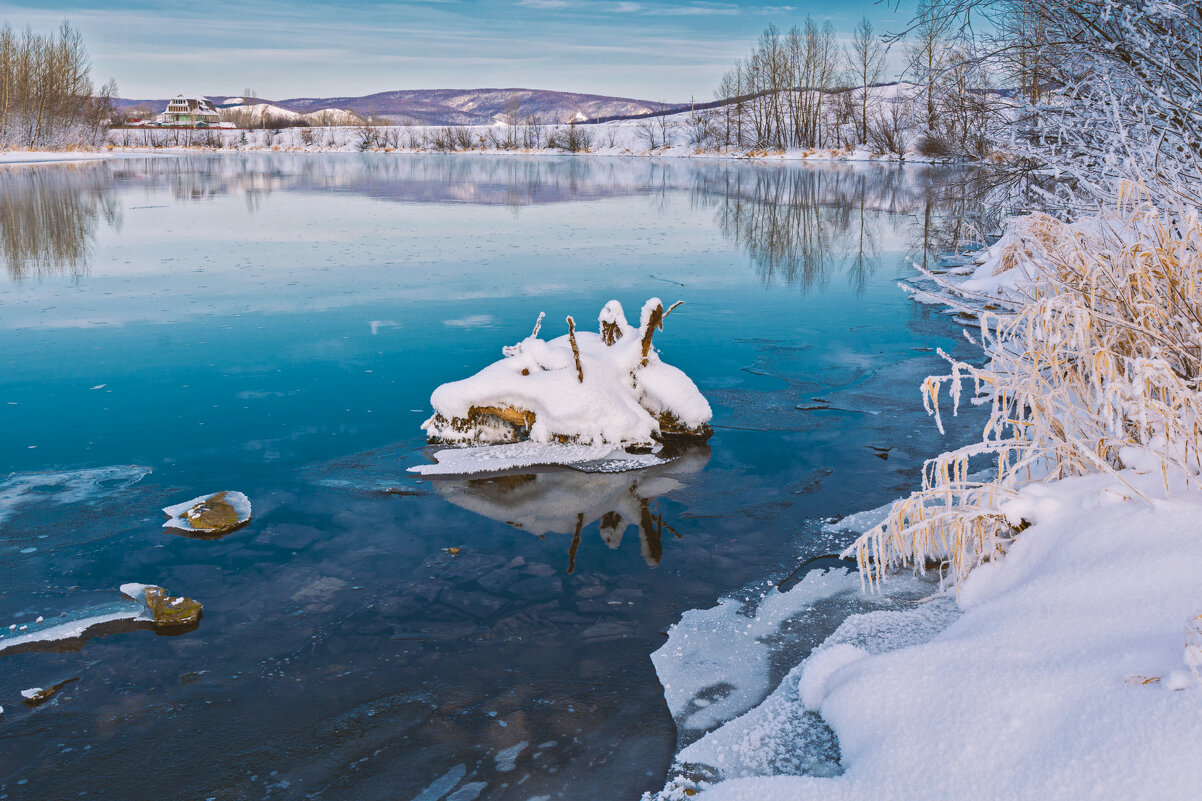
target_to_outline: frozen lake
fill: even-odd
[[[0,657],[0,799],[439,799],[632,798],[661,787],[679,736],[649,657],[681,614],[764,577],[783,578],[803,559],[839,548],[817,521],[882,504],[915,486],[922,459],[972,437],[975,418],[952,420],[945,440],[923,413],[917,383],[941,365],[934,348],[967,355],[960,324],[898,291],[907,256],[933,258],[947,245],[949,170],[870,165],[790,166],[595,158],[251,154],[0,168],[0,616],[4,628],[116,601],[122,582],[156,583],[205,605],[199,628],[170,638],[139,629]],[[569,313],[584,327],[614,297],[632,314],[650,297],[686,301],[655,338],[666,360],[689,373],[714,407],[714,438],[664,467],[612,476],[546,469],[481,479],[418,479],[405,469],[428,460],[420,426],[434,386],[475,372],[528,333],[541,310],[554,337]],[[255,505],[252,524],[220,540],[189,539],[164,532],[161,507],[222,489],[244,491]],[[29,708],[19,692],[79,677],[45,705]]]

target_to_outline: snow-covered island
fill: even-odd
[[[547,341],[539,337],[545,315],[540,314],[530,336],[503,350],[503,358],[468,378],[439,386],[430,397],[435,414],[422,424],[431,444],[483,446],[439,451],[435,456],[439,464],[411,468],[423,474],[488,472],[540,464],[590,465],[598,469],[630,469],[662,461],[655,455],[664,440],[705,441],[710,435],[711,407],[687,374],[663,361],[652,344],[655,332],[679,303],[665,309],[658,297],[644,303],[638,327],[630,325],[618,300],[609,301],[600,312],[597,332],[576,330],[574,318],[566,317],[568,333]]]

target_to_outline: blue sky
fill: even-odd
[[[842,36],[866,13],[881,30],[901,27],[902,17],[891,12],[891,5],[859,0],[839,3],[797,0],[792,4],[698,0],[412,0],[405,2],[306,2],[201,0],[45,0],[0,3],[0,21],[47,31],[66,18],[80,29],[92,55],[97,83],[115,77],[123,97],[158,98],[184,93],[239,94],[246,86],[271,99],[304,96],[353,96],[394,89],[502,87],[524,87],[600,93],[670,101],[709,98],[724,69],[749,49],[759,33],[770,21],[785,29],[810,15],[831,22]]]

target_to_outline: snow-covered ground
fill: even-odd
[[[1202,650],[1187,651],[1188,628],[1202,609],[1202,536],[1202,492],[1177,485],[1168,496],[1160,474],[1128,470],[1123,477],[1150,499],[1140,501],[1112,478],[1095,474],[1026,488],[1012,511],[1032,522],[1003,560],[976,568],[953,601],[961,613],[938,632],[938,621],[924,621],[938,633],[917,644],[898,634],[917,631],[912,610],[852,616],[789,675],[761,705],[687,748],[679,761],[708,765],[730,780],[710,785],[700,798],[720,800],[1037,798],[1044,799],[1196,799],[1202,780],[1202,686],[1197,677]],[[782,723],[807,711],[817,712],[838,738],[841,774],[832,776],[829,762],[807,776],[765,775],[762,766],[781,761],[772,751],[796,750],[801,758],[814,739],[813,728],[794,728],[795,738],[781,742]],[[677,778],[662,794],[665,799],[683,798],[697,783]],[[870,623],[869,636],[847,636]],[[723,640],[711,644],[717,653],[731,644]],[[761,628],[758,619],[745,622],[749,630]]]
[[[555,144],[569,132],[569,126],[539,126],[537,132],[530,132],[531,141],[537,140],[539,145],[507,147],[497,143],[509,135],[505,126],[464,126],[454,129],[466,137],[467,145],[445,148],[435,143],[448,129],[416,126],[339,126],[269,130],[116,129],[109,134],[110,145],[119,150],[137,152],[149,149],[180,148],[225,151],[346,152],[428,153],[435,152],[463,152],[499,155],[564,154],[570,152]],[[632,156],[652,156],[666,158],[742,158],[766,160],[881,161],[939,162],[910,149],[904,158],[896,154],[875,152],[867,148],[826,148],[769,150],[746,147],[714,147],[694,145],[679,121],[672,123],[666,146],[658,130],[654,136],[655,146],[651,146],[643,122],[626,120],[578,127],[581,133],[589,138],[589,144],[571,155]]]
[[[904,155],[876,150],[869,146],[773,149],[718,144],[722,139],[723,113],[721,108],[697,112],[687,111],[663,116],[577,125],[524,123],[465,126],[403,126],[348,123],[332,109],[305,120],[340,123],[321,127],[299,127],[276,130],[206,130],[135,128],[114,129],[109,135],[109,144],[119,149],[180,148],[247,151],[260,150],[312,152],[465,152],[497,154],[561,154],[682,158],[745,158],[775,160],[909,161],[930,163],[942,160],[919,154],[915,148],[921,132],[912,119],[898,138],[906,143]],[[895,104],[910,101],[917,88],[909,84],[894,84],[871,89],[870,115],[876,116]],[[259,124],[267,114],[281,121],[299,121],[302,115],[261,105],[246,107],[246,120]],[[845,123],[840,132],[831,127],[826,136],[833,141],[850,136],[851,123]]]
[[[89,161],[112,158],[120,158],[127,154],[109,150],[89,151],[85,150],[43,151],[33,151],[13,150],[11,151],[0,151],[0,165],[31,165],[70,162]]]
[[[28,166],[91,161],[136,158],[165,155],[160,151],[144,152],[108,148],[99,150],[0,150],[0,165]]]
[[[997,512],[1017,528],[997,555],[923,599],[905,596],[914,580],[907,574],[887,577],[879,594],[865,594],[834,572],[812,574],[786,593],[769,590],[757,607],[725,599],[714,609],[688,612],[653,657],[678,726],[707,732],[678,753],[675,774],[657,801],[696,797],[718,801],[764,801],[808,799],[1196,799],[1202,786],[1202,495],[1195,462],[1168,463],[1154,443],[1146,448],[1123,447],[1120,467],[1049,481],[1030,480],[1011,496],[999,492]],[[1030,217],[958,270],[928,276],[926,300],[937,303],[943,290],[959,290],[971,308],[993,295],[1004,308],[1018,307],[1037,293],[1023,286],[1036,276],[1023,254],[1053,252],[1060,237],[1100,252],[1115,226],[1088,220],[1068,228]],[[793,654],[779,652],[784,617],[814,628],[832,614],[821,605],[837,602],[846,614],[835,632]],[[880,508],[844,519],[838,526],[860,535],[881,523],[888,511]],[[1181,264],[1197,264],[1195,252],[1171,251]],[[1119,235],[1121,243],[1135,242],[1135,227]],[[781,678],[769,693],[770,665]],[[875,596],[882,607],[857,610]]]

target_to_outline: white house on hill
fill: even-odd
[[[219,121],[219,115],[212,102],[206,98],[197,96],[186,96],[181,94],[170,100],[165,111],[157,116],[156,121],[159,125],[174,127],[207,127],[216,126]]]

